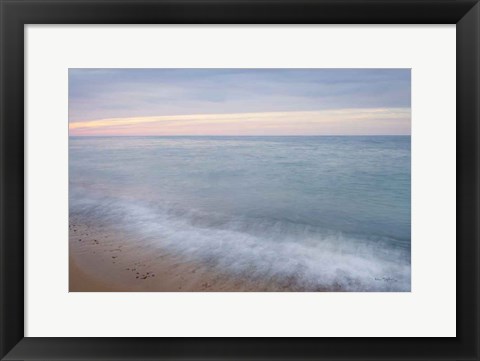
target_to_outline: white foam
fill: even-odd
[[[141,247],[161,248],[195,261],[206,262],[211,267],[253,279],[265,279],[288,280],[295,283],[299,289],[311,290],[324,288],[351,291],[410,291],[410,266],[409,249],[402,249],[380,239],[376,240],[315,229],[309,226],[301,225],[292,226],[280,221],[270,222],[248,219],[232,219],[216,214],[206,214],[193,210],[183,210],[170,207],[157,207],[132,201],[104,198],[95,199],[82,196],[71,199],[71,212],[82,214],[100,221],[118,225],[135,242]]]

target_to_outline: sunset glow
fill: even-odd
[[[410,128],[410,111],[401,108],[379,109],[349,109],[299,112],[272,112],[250,113],[181,115],[120,118],[113,118],[70,123],[70,132],[71,136],[92,135],[114,136],[119,135],[263,135],[267,134],[276,135],[329,135],[350,134],[354,135],[377,134],[409,134]]]

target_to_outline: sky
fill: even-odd
[[[411,82],[410,69],[90,69],[69,69],[69,127],[71,136],[130,136],[167,135],[409,135],[411,130]]]

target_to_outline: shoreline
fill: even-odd
[[[69,292],[404,292],[395,290],[359,289],[350,291],[338,284],[327,286],[306,286],[294,277],[272,277],[255,274],[255,270],[250,270],[251,274],[236,274],[221,270],[205,261],[189,259],[161,248],[161,242],[153,242],[149,240],[143,240],[135,235],[121,232],[115,224],[103,224],[97,220],[85,219],[71,215],[69,223]],[[393,281],[389,279],[380,278],[376,281]]]
[[[291,281],[278,282],[274,280],[252,280],[229,274],[221,274],[211,267],[200,262],[192,262],[158,248],[135,246],[132,241],[109,227],[97,224],[93,224],[77,217],[71,217],[69,227],[69,292],[253,292],[277,292],[308,291],[303,289],[297,289]]]

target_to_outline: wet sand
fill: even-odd
[[[70,262],[69,271],[69,292],[156,292],[160,291],[175,292],[203,292],[218,291],[222,292],[249,291],[303,291],[295,288],[293,283],[288,280],[254,280],[229,274],[221,274],[216,270],[206,264],[186,260],[159,248],[142,247],[139,242],[136,247],[131,239],[127,239],[113,229],[97,224],[89,223],[82,219],[71,217],[69,229],[69,258]]]
[[[123,290],[121,287],[119,288],[112,287],[106,283],[102,282],[94,277],[88,275],[81,269],[77,265],[75,261],[72,257],[69,257],[69,292],[96,292],[127,291],[127,289]]]

